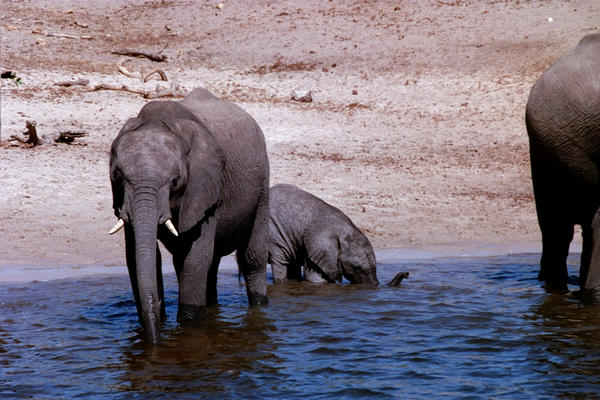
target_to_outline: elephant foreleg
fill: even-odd
[[[213,256],[214,246],[214,239],[216,224],[215,218],[209,218],[201,227],[201,232],[194,236],[194,240],[189,245],[189,250],[182,255],[178,255],[175,262],[178,275],[179,285],[179,299],[177,319],[180,322],[195,320],[205,319],[206,315],[207,285],[209,271]]]
[[[272,270],[273,276],[273,283],[276,284],[283,284],[287,283],[287,271],[288,267],[285,264],[277,262],[272,260],[271,263]]]

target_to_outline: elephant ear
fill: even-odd
[[[116,150],[119,145],[119,140],[121,136],[140,127],[144,122],[141,118],[129,118],[119,132],[111,147],[110,166],[111,187],[113,196],[113,206],[114,212],[117,217],[120,217],[119,212],[124,202],[124,192],[122,184],[119,182],[118,177],[115,172]]]
[[[130,131],[132,131],[140,127],[144,122],[145,121],[140,118],[135,117],[137,118],[129,118],[119,132],[119,136]]]
[[[304,243],[306,251],[307,257],[313,264],[317,266],[328,280],[332,281],[342,282],[342,273],[339,262],[340,250],[340,246],[338,238],[335,234],[321,230],[315,232],[309,229],[305,233]]]
[[[205,218],[211,217],[214,213],[219,199],[225,161],[224,151],[220,144],[206,127],[200,123],[189,119],[179,119],[179,120],[164,122],[170,129],[180,135],[187,151],[185,162],[187,170],[187,179],[180,207],[178,223],[178,230],[182,233],[190,230]]]

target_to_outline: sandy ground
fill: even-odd
[[[224,1],[219,8],[217,1],[138,1],[125,4],[115,1],[76,2],[75,1],[2,1],[1,6],[1,67],[15,71],[23,84],[3,79],[1,91],[0,173],[0,280],[18,280],[22,271],[41,279],[62,269],[69,274],[124,270],[123,237],[105,234],[114,223],[108,174],[108,148],[122,125],[148,101],[140,95],[119,91],[88,91],[89,87],[102,83],[146,90],[178,84],[185,92],[201,85],[245,108],[257,120],[265,132],[271,165],[271,184],[286,182],[298,185],[344,210],[366,234],[385,259],[392,249],[404,249],[410,254],[540,251],[540,237],[533,200],[523,111],[531,86],[552,61],[576,45],[581,36],[600,30],[600,3],[596,0],[568,1]],[[63,144],[26,148],[7,141],[11,135],[21,135],[27,120],[36,120],[39,133],[48,137],[62,130],[86,130],[90,135],[70,145]],[[162,68],[170,82],[160,82],[156,74],[148,83],[118,73],[119,60],[131,72]],[[111,54],[122,47],[167,55],[166,63]],[[289,100],[292,89],[312,89],[313,103],[300,103]],[[58,87],[55,82],[88,78],[88,87]],[[57,37],[56,32],[84,38]]]

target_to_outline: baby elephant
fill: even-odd
[[[343,212],[315,196],[289,184],[280,184],[270,188],[269,206],[270,210],[269,235],[269,262],[272,266],[274,283],[284,283],[289,279],[299,280],[303,279],[313,282],[342,282],[342,276],[352,283],[379,284],[376,273],[376,261],[374,252],[368,239]],[[396,287],[409,273],[398,273],[389,284]],[[304,267],[304,278],[302,274],[302,267]]]

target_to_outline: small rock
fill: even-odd
[[[358,91],[356,90],[352,90],[352,95],[358,95]]]
[[[217,9],[222,10],[224,8],[225,4],[223,2],[219,2],[216,6]]]
[[[548,19],[548,22],[553,22],[554,21],[552,17],[548,17],[547,21]]]
[[[310,90],[302,90],[296,89],[292,91],[291,96],[292,100],[303,102],[312,102],[312,94]]]

